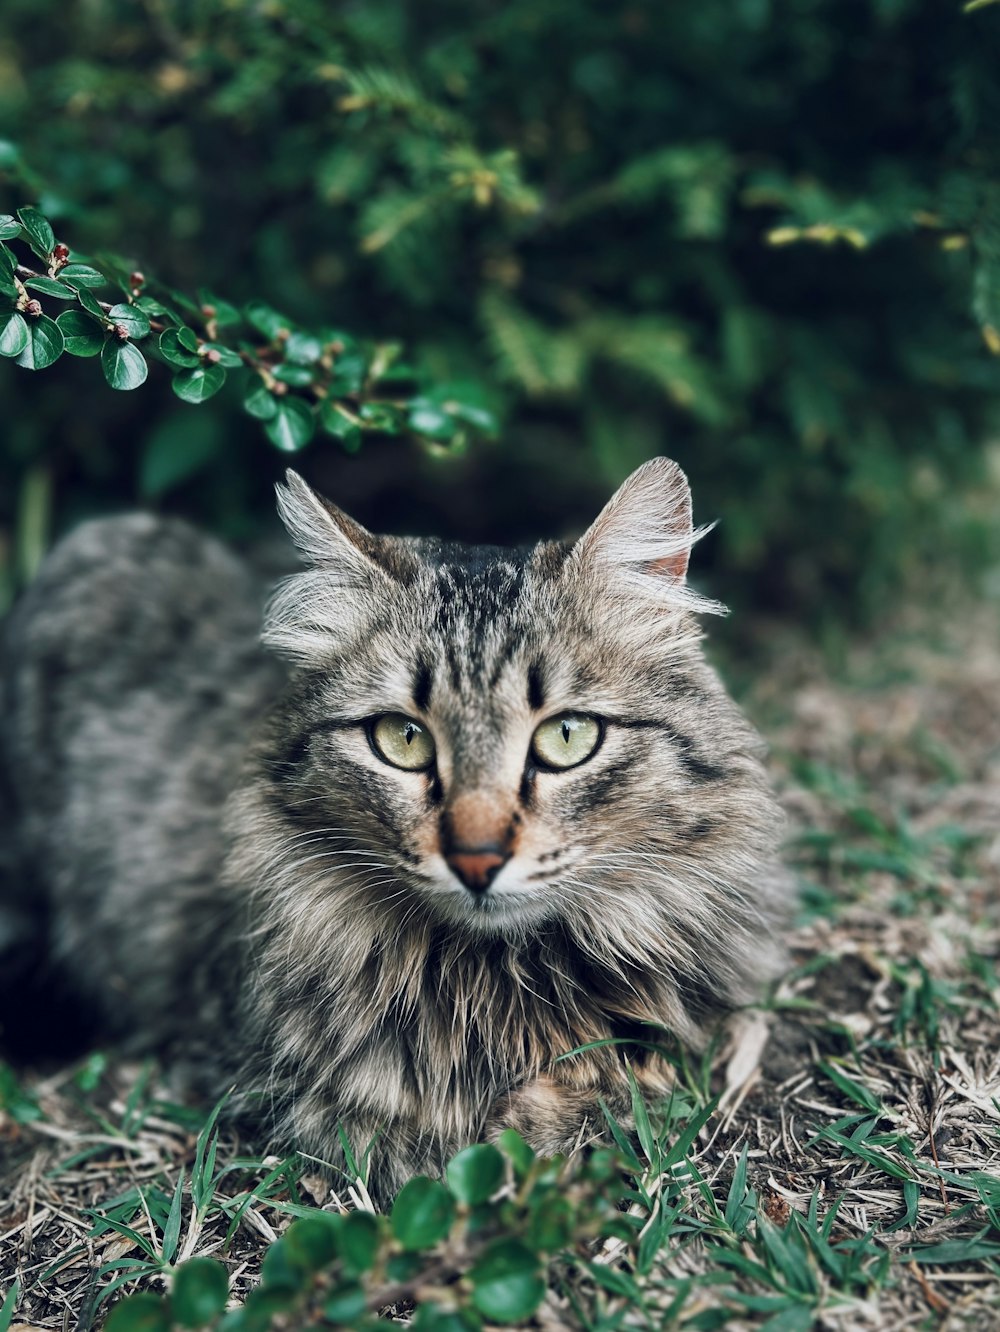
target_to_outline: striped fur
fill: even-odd
[[[63,801],[40,822],[26,809],[22,824],[69,842],[56,867],[33,836],[22,836],[22,854],[51,896],[59,956],[87,994],[101,1002],[97,977],[123,976],[133,1041],[180,1047],[205,1083],[237,1082],[242,1103],[264,1117],[276,1136],[334,1164],[340,1159],[338,1124],[361,1151],[374,1136],[373,1187],[384,1198],[414,1170],[436,1170],[457,1147],[513,1123],[542,1150],[570,1149],[600,1129],[599,1098],[626,1109],[629,1065],[650,1090],[668,1085],[668,1067],[644,1044],[660,1029],[697,1046],[718,1014],[750,999],[779,962],[773,935],[790,895],[775,854],[781,825],[760,761],[760,742],[703,658],[696,613],[721,609],[695,594],[684,580],[694,531],[688,486],[676,464],[658,458],[634,473],[578,542],[512,550],[374,537],[290,474],[279,509],[307,567],[280,586],[268,605],[263,642],[291,665],[286,681],[248,649],[241,620],[242,676],[218,675],[236,651],[226,615],[198,659],[181,651],[174,675],[143,696],[161,738],[171,723],[178,755],[151,752],[125,696],[96,725],[112,757],[129,719],[134,764],[161,775],[165,794],[121,818],[113,762],[97,798],[104,887],[79,880],[71,847],[85,836]],[[35,642],[86,628],[50,619],[44,588],[67,576],[68,559],[60,556],[7,638],[8,709],[43,691]],[[540,720],[568,710],[602,718],[604,738],[592,759],[554,773],[531,760],[531,735]],[[438,758],[426,772],[389,767],[370,743],[365,721],[387,711],[413,716],[434,734]],[[485,893],[472,894],[448,867],[449,846],[470,840],[502,845],[509,857]],[[138,867],[119,854],[123,842],[162,850],[172,839],[188,867],[182,879],[144,854]],[[124,602],[143,595],[143,574],[119,553],[113,594]],[[207,686],[206,671],[219,696],[199,714],[194,734],[177,736],[178,717]],[[83,769],[78,718],[54,760]],[[190,806],[200,756],[211,753],[212,775],[196,812]],[[76,678],[67,696],[86,710],[94,682]],[[19,713],[15,744],[31,750],[33,727]],[[265,716],[238,741],[238,721],[257,709]],[[158,904],[148,920],[139,907],[153,890]],[[614,1040],[562,1061],[569,1049]]]

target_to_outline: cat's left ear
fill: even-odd
[[[697,610],[722,610],[719,605],[707,601],[686,587],[686,576],[692,545],[710,529],[693,526],[691,492],[685,474],[676,462],[662,456],[649,460],[628,477],[573,548],[570,562],[581,572],[601,581],[625,582],[636,591],[660,601],[677,603],[678,607]]]
[[[288,468],[285,487],[277,487],[278,512],[294,544],[307,563],[318,567],[337,570],[346,580],[357,582],[378,574],[399,575],[409,571],[409,564],[404,557],[398,542],[373,534],[335,505],[312,489],[298,473]]]
[[[334,505],[313,491],[295,471],[288,471],[285,487],[278,487],[278,510],[292,539],[309,568],[284,580],[276,589],[266,610],[263,643],[292,661],[307,665],[322,658],[345,642],[363,635],[397,585],[413,580],[417,563],[401,541],[374,535]]]

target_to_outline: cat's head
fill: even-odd
[[[279,492],[280,512],[309,569],[284,583],[269,608],[264,641],[298,666],[269,770],[289,826],[288,855],[309,875],[381,895],[397,920],[417,912],[475,930],[517,934],[554,918],[597,921],[624,946],[637,927],[632,915],[658,903],[660,920],[702,915],[707,928],[724,926],[726,897],[704,864],[725,843],[728,869],[753,863],[769,807],[751,733],[701,657],[695,612],[721,609],[686,586],[689,551],[700,533],[692,526],[690,488],[676,463],[657,457],[630,476],[579,540],[514,550],[375,536],[315,493],[293,472]]]

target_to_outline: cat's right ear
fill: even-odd
[[[277,589],[269,605],[265,622],[264,643],[286,657],[305,665],[337,647],[339,641],[362,632],[396,584],[409,582],[415,574],[414,559],[400,542],[374,535],[330,502],[316,493],[295,471],[286,472],[286,485],[277,487],[278,511],[293,542],[310,569],[285,580]]]
[[[634,603],[644,603],[657,610],[720,611],[724,608],[693,591],[685,581],[691,548],[709,529],[693,526],[690,486],[679,465],[666,457],[656,457],[639,466],[624,482],[570,552],[568,568],[573,576],[586,578],[596,589],[620,592]]]

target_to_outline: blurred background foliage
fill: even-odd
[[[807,618],[879,618],[895,594],[959,569],[973,588],[996,574],[1000,451],[1000,5],[942,0],[622,0],[356,0],[4,0],[0,44],[0,213],[38,203],[63,239],[83,252],[114,251],[184,291],[206,286],[231,302],[267,301],[306,326],[337,324],[360,336],[398,340],[431,381],[472,383],[502,416],[500,438],[450,450],[370,437],[355,456],[319,435],[295,461],[311,480],[373,527],[507,541],[573,530],[589,518],[614,484],[648,455],[669,452],[691,475],[699,519],[723,518],[699,556],[698,569],[728,601]],[[283,465],[231,383],[206,406],[181,404],[155,372],[139,393],[113,393],[89,364],[65,360],[40,375],[0,362],[0,533],[9,583],[29,572],[49,537],[83,515],[141,503],[189,515],[238,540],[259,532]]]

